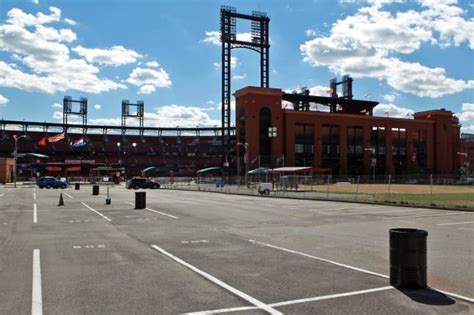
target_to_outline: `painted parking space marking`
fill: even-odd
[[[102,244],[95,245],[89,244],[85,245],[75,245],[71,247],[74,249],[87,249],[102,248],[106,248],[106,246]]]
[[[458,228],[458,230],[465,230],[470,231],[474,231],[474,228]]]
[[[1,192],[0,197],[2,197],[6,194],[4,193],[2,193]]]
[[[408,216],[394,216],[389,218],[385,218],[382,220],[391,220],[400,218],[403,219],[417,218],[428,217],[432,217],[447,216],[462,215],[466,213],[443,213],[441,214],[428,214],[424,215]]]
[[[112,220],[98,211],[86,204],[87,203],[81,202],[82,206],[83,205],[90,210],[102,217],[109,222],[113,221]]]
[[[170,217],[174,219],[179,219],[179,217],[163,212],[159,211],[146,207],[145,209],[148,211],[152,212],[165,216]],[[136,205],[130,202],[125,202],[125,204],[128,204],[134,206]]]
[[[180,242],[183,244],[192,244],[207,243],[210,241],[206,240],[194,240],[186,241],[188,240],[184,240]]]
[[[274,307],[278,307],[291,305],[304,303],[315,302],[319,301],[352,296],[365,294],[395,289],[391,286],[385,286],[376,288],[349,292],[327,295],[315,297],[293,300],[284,301],[275,303],[268,304],[269,306]],[[250,310],[254,310],[259,309],[256,307],[237,307],[233,308],[221,309],[202,311],[199,312],[185,313],[189,315],[206,314],[216,314],[221,313],[243,311]]]
[[[462,222],[458,222],[448,223],[442,223],[436,225],[440,226],[456,225],[468,224],[473,223],[474,223],[474,221],[466,221]]]
[[[92,221],[86,220],[69,220],[68,223],[88,223]]]
[[[33,205],[33,223],[37,223],[38,222],[37,209],[37,205],[35,202]]]
[[[32,306],[31,311],[32,315],[42,315],[43,312],[42,307],[42,291],[41,276],[40,253],[40,249],[33,249],[33,259],[32,282]]]
[[[323,258],[322,258],[301,252],[282,247],[262,242],[254,240],[248,240],[254,244],[271,248],[302,256],[313,259],[325,262],[332,264],[349,269],[376,276],[387,279],[389,279],[389,276],[360,268],[337,262]],[[462,300],[472,303],[474,303],[474,298],[464,296],[459,294],[446,291],[431,287],[431,289]]]
[[[348,265],[337,262],[327,259],[300,252],[282,247],[262,242],[254,240],[249,240],[250,242],[255,244],[258,245],[275,249],[290,253],[325,262],[338,266],[353,270],[380,277],[388,279],[389,277],[385,275],[367,270],[353,266]]]
[[[221,287],[252,304],[258,308],[266,311],[271,314],[283,314],[268,305],[233,287],[229,285],[209,274],[186,262],[161,248],[156,245],[152,245],[151,247],[162,254],[168,257],[187,268],[213,283]]]
[[[76,199],[74,197],[67,193],[64,193],[64,196],[65,194],[68,198],[72,199]]]

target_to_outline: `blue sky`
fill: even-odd
[[[228,1],[156,1],[148,0],[92,1],[0,0],[0,115],[5,119],[45,121],[62,121],[61,105],[64,94],[76,99],[86,96],[89,100],[89,123],[120,124],[121,99],[145,101],[145,126],[212,126],[220,123],[220,49],[218,38],[220,5],[233,5],[239,12],[264,11],[270,18],[270,86],[289,90],[304,86],[310,88],[312,94],[325,95],[329,79],[349,73],[354,79],[354,96],[359,99],[369,98],[381,102],[374,114],[408,118],[413,111],[445,108],[457,114],[465,132],[474,132],[474,18],[474,0],[436,0],[404,1],[400,0]],[[247,85],[259,85],[259,55],[249,50],[234,49],[232,92]],[[250,30],[250,24],[238,23],[237,30],[244,38]]]

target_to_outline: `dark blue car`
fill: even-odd
[[[47,189],[54,188],[61,188],[63,189],[67,187],[67,184],[64,182],[51,176],[45,176],[37,179],[37,184],[40,189],[47,188]]]

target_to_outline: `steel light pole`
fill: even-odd
[[[376,173],[375,175],[376,169],[376,164],[375,149],[373,148],[364,148],[364,151],[370,151],[371,153],[371,166],[373,170],[373,182],[375,185],[376,177]]]
[[[17,158],[18,144],[18,140],[22,138],[26,138],[26,135],[23,135],[18,137],[15,135],[13,135],[14,143],[14,150],[13,154],[14,158],[14,169],[13,174],[14,188],[18,187],[17,186]]]
[[[248,155],[247,151],[248,147],[248,143],[247,142],[243,143],[238,142],[237,144],[237,148],[239,145],[244,147],[244,154],[245,172],[245,184],[247,184],[248,168]],[[238,162],[238,166],[239,184],[240,182],[240,153],[237,162]]]

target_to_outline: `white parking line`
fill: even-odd
[[[6,194],[4,193],[2,193],[1,192],[0,197],[2,197]]]
[[[37,206],[35,202],[33,205],[33,223],[37,223],[38,222],[37,211]]]
[[[99,212],[83,202],[81,202],[81,204],[88,208],[90,210],[94,212],[102,217],[109,222],[113,221],[112,220],[106,216]]]
[[[395,216],[388,218],[382,219],[384,220],[403,219],[415,218],[430,217],[446,216],[461,215],[466,213],[458,212],[456,213],[452,213],[434,214],[421,215],[411,216]]]
[[[64,196],[65,194],[68,198],[73,199],[75,198],[67,193],[64,193]]]
[[[436,224],[439,226],[453,225],[457,225],[464,224],[474,223],[474,221],[466,221],[464,222],[460,222],[448,223],[444,223]]]
[[[337,298],[357,295],[375,292],[383,291],[395,288],[391,286],[384,286],[384,287],[355,291],[344,293],[335,294],[316,297],[302,299],[296,300],[292,300],[269,304],[273,307],[277,307],[295,304],[302,303],[312,302],[324,300]]]
[[[384,287],[355,291],[343,293],[308,298],[293,300],[285,301],[269,304],[268,305],[272,307],[278,307],[296,304],[303,303],[313,302],[344,297],[352,296],[370,293],[389,290],[395,288],[391,286],[384,286]],[[252,310],[259,309],[256,307],[235,307],[233,308],[219,309],[188,313],[185,313],[189,315],[208,314],[214,314],[230,312],[234,312]]]
[[[151,209],[147,207],[145,209],[152,212],[166,216],[170,217],[174,219],[179,219],[179,217],[159,211]],[[128,204],[134,206],[134,204],[130,202],[125,202],[125,204]]]
[[[217,285],[227,290],[237,296],[256,306],[258,308],[266,311],[271,314],[283,314],[266,304],[233,287],[229,285],[209,274],[197,268],[177,257],[168,252],[161,248],[156,245],[152,245],[151,247],[161,253],[165,255],[194,272]]]
[[[340,263],[311,255],[293,250],[278,246],[258,241],[252,240],[248,240],[251,242],[258,245],[276,249],[306,257],[326,262],[342,267],[353,270],[373,275],[387,279],[389,279],[389,276],[360,268]],[[469,297],[463,296],[456,293],[453,293],[435,288],[431,288],[431,289],[462,300],[467,301],[474,304],[474,299]],[[273,306],[273,303],[268,305]]]
[[[248,240],[252,243],[263,246],[271,248],[276,249],[290,253],[314,259],[325,262],[342,267],[353,270],[384,278],[389,278],[388,276],[360,268],[340,263],[330,260],[324,258],[318,257],[304,253],[293,250],[262,242],[253,240]]]
[[[41,276],[40,253],[40,249],[33,249],[33,263],[32,286],[32,306],[31,311],[32,315],[40,315],[43,313],[42,308],[42,293]]]

